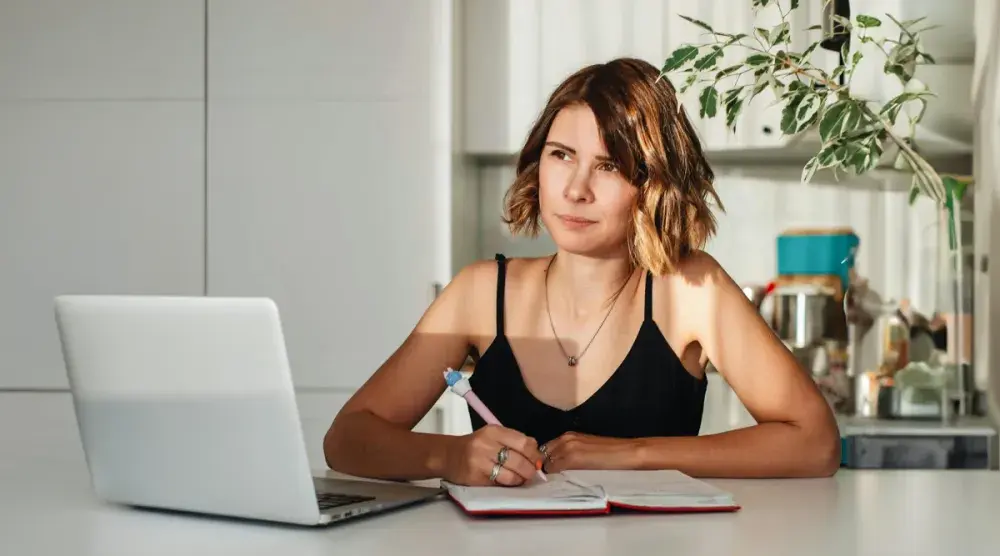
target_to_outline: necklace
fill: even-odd
[[[550,268],[555,259],[555,255],[553,255],[545,270],[545,300],[546,310],[553,335],[559,347],[567,361],[568,366],[575,367],[593,342],[613,310],[618,299],[628,283],[631,279],[631,274],[614,295],[610,307],[591,338],[578,355],[574,356],[568,354],[560,339],[555,329],[549,305],[548,290],[548,277]]]

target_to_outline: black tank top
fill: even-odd
[[[575,408],[563,410],[540,401],[528,390],[504,329],[504,301],[506,258],[497,254],[498,276],[496,300],[496,337],[479,359],[469,380],[474,391],[505,427],[517,430],[543,444],[569,431],[608,437],[627,438],[698,435],[700,429],[707,382],[705,378],[697,379],[687,372],[652,318],[652,278],[648,272],[645,279],[644,319],[633,345],[618,368],[594,394]],[[470,407],[470,418],[474,430],[482,427],[485,422]]]

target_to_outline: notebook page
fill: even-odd
[[[600,489],[582,487],[569,482],[561,474],[550,474],[547,481],[535,481],[521,486],[513,487],[491,486],[487,487],[454,485],[449,483],[442,483],[447,487],[449,494],[469,511],[497,511],[568,510],[597,509],[606,507],[607,502]]]
[[[730,506],[735,504],[731,494],[706,482],[695,479],[679,471],[673,470],[610,471],[596,470],[574,470],[565,472],[568,479],[578,483],[599,486],[604,490],[609,500],[618,503],[641,506],[686,507],[715,506]]]

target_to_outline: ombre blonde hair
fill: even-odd
[[[504,197],[504,217],[512,233],[536,236],[540,232],[539,197],[539,167],[541,154],[553,121],[562,108],[573,105],[586,105],[594,112],[604,145],[622,173],[638,190],[627,240],[632,263],[659,276],[674,272],[682,259],[693,250],[701,249],[716,231],[717,223],[710,206],[713,201],[721,212],[724,208],[714,188],[714,174],[706,160],[698,136],[678,101],[673,86],[653,65],[639,59],[621,58],[605,63],[588,66],[571,75],[555,89],[527,137],[517,163],[517,176]]]

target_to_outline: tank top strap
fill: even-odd
[[[653,321],[653,314],[652,307],[653,309],[652,290],[652,274],[647,270],[645,281],[644,310],[644,321]]]
[[[498,265],[497,274],[496,311],[496,336],[503,336],[505,332],[504,328],[505,284],[506,265],[507,259],[503,254],[498,253],[495,257]]]

